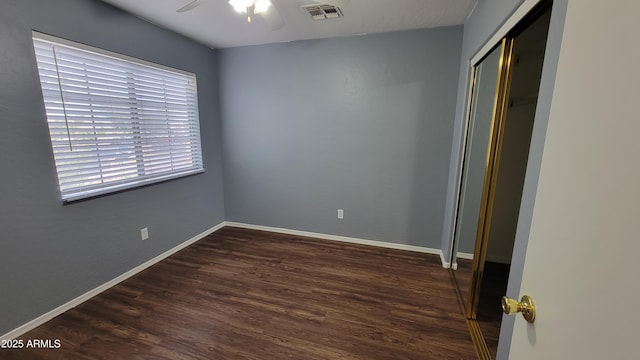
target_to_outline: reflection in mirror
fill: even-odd
[[[471,110],[469,118],[464,158],[462,168],[462,176],[458,204],[458,210],[454,238],[454,252],[457,256],[454,274],[461,295],[465,302],[469,297],[469,291],[471,283],[473,257],[484,183],[492,124],[496,99],[502,49],[502,44],[494,49],[478,64],[474,68],[474,83],[470,103]]]
[[[504,116],[503,132],[500,140],[501,146],[498,162],[498,171],[495,180],[495,189],[486,248],[486,256],[483,265],[483,276],[477,304],[476,318],[492,359],[496,356],[502,317],[502,311],[499,305],[502,296],[506,293],[512,255],[515,239],[523,188],[536,109],[537,99],[542,71],[550,14],[550,10],[546,10],[542,15],[514,37],[514,41],[507,107]]]

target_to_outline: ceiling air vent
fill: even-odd
[[[311,16],[315,20],[323,20],[327,19],[343,17],[343,13],[338,7],[331,5],[313,5],[309,6],[302,6]]]

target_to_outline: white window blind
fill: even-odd
[[[70,201],[192,174],[204,171],[202,161],[195,75],[174,69],[33,32],[33,39],[38,68],[62,199]]]

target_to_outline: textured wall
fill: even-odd
[[[98,1],[88,0],[4,0],[0,5],[0,169],[0,245],[0,334],[7,332],[160,254],[224,220],[221,166],[220,125],[218,108],[217,57],[215,52]],[[31,38],[32,29],[41,32],[197,73],[203,151],[206,173],[64,206],[61,202]],[[143,227],[149,227],[150,239],[142,243],[139,230]]]
[[[459,65],[462,27],[448,27],[435,29],[226,49],[220,52],[225,194],[226,220],[436,248],[440,247]],[[345,220],[337,220],[337,208],[345,209]]]

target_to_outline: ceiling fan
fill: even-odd
[[[250,24],[253,15],[260,15],[264,19],[270,28],[270,29],[274,31],[282,28],[286,24],[276,7],[272,4],[270,0],[228,0],[229,4],[238,12],[247,14],[247,20]],[[297,0],[300,6],[319,5],[331,5],[337,7],[343,7],[351,0]],[[193,0],[182,7],[176,10],[176,12],[186,12],[195,8],[208,0]]]

